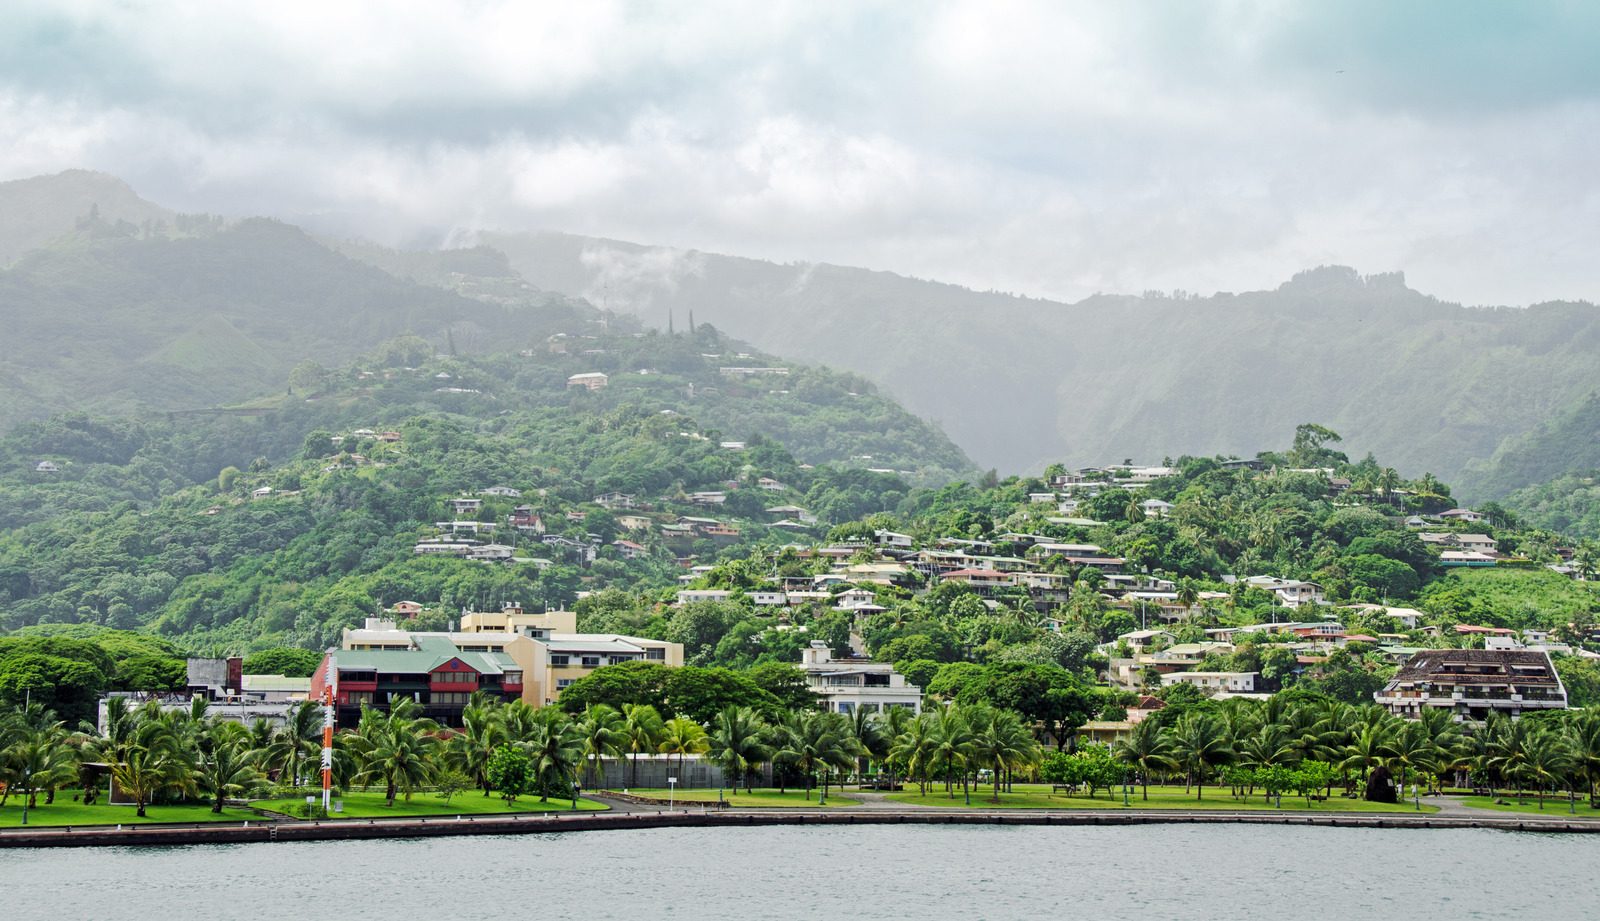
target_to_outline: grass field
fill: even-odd
[[[329,817],[336,818],[416,817],[447,815],[476,815],[570,811],[572,801],[552,799],[542,804],[537,796],[521,797],[509,805],[498,796],[485,797],[478,791],[466,791],[455,795],[448,802],[435,793],[417,793],[408,801],[402,796],[397,798],[393,807],[387,806],[383,792],[351,792],[335,798],[343,802],[343,811]],[[304,797],[256,801],[251,804],[259,808],[287,813],[291,807],[304,805]],[[593,801],[579,798],[578,811],[603,811],[609,807]]]
[[[1570,817],[1574,814],[1579,817],[1600,818],[1600,810],[1589,807],[1587,796],[1580,795],[1575,805],[1575,813],[1569,811],[1569,803],[1566,796],[1547,796],[1541,811],[1536,795],[1529,794],[1524,797],[1523,803],[1519,805],[1515,792],[1510,792],[1494,797],[1468,795],[1460,797],[1461,804],[1469,807],[1499,812],[1520,813],[1558,817]],[[1496,804],[1496,799],[1505,801],[1505,805]]]
[[[134,806],[108,805],[103,802],[90,806],[72,800],[73,791],[58,791],[55,803],[46,806],[41,795],[38,806],[29,809],[28,826],[76,826],[163,823],[236,822],[261,818],[249,810],[225,808],[221,814],[212,813],[209,804],[153,805],[147,807],[145,818],[139,819]],[[0,811],[0,827],[7,828],[21,826],[21,798],[13,795]]]
[[[958,787],[953,800],[945,793],[942,785],[930,785],[928,796],[921,796],[915,787],[887,795],[888,800],[909,805],[954,808],[992,809],[997,808],[1033,809],[1124,809],[1121,791],[1114,796],[1102,792],[1093,797],[1081,794],[1055,794],[1048,785],[1015,784],[1012,792],[1001,792],[999,804],[991,802],[992,788],[973,788],[970,807],[966,805]],[[1197,799],[1194,791],[1185,792],[1182,787],[1151,786],[1148,800],[1143,798],[1141,789],[1135,788],[1128,796],[1128,809],[1232,810],[1277,811],[1278,807],[1260,795],[1239,799],[1230,795],[1227,788],[1207,787],[1203,798]],[[1284,796],[1282,811],[1339,812],[1417,812],[1411,804],[1390,805],[1337,797],[1327,801],[1307,803],[1302,797]],[[1421,813],[1437,812],[1437,808],[1424,803]]]
[[[758,788],[748,794],[741,788],[737,791],[730,789],[721,791],[722,798],[730,803],[732,807],[766,807],[795,808],[814,807],[818,806],[819,790],[813,790],[808,801],[803,790],[790,789],[781,793],[776,788]],[[672,797],[676,803],[713,803],[718,801],[719,791],[715,789],[678,790]],[[629,789],[629,794],[667,801],[670,792],[665,788],[653,789]],[[831,791],[827,799],[826,807],[854,805],[860,801]]]

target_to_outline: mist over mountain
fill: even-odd
[[[476,248],[401,252],[356,240],[324,241],[279,221],[179,215],[140,199],[111,176],[73,172],[0,186],[0,203],[28,206],[10,238],[26,249],[0,276],[0,317],[9,332],[0,346],[0,426],[66,409],[191,408],[244,400],[275,388],[304,360],[337,365],[399,334],[420,335],[442,353],[469,355],[541,347],[549,336],[627,316],[657,329],[707,324],[770,354],[853,372],[881,387],[915,415],[935,421],[982,466],[1023,473],[1059,461],[1080,464],[1194,454],[1246,454],[1311,420],[1340,431],[1349,454],[1378,453],[1412,476],[1428,471],[1457,483],[1462,499],[1487,498],[1600,463],[1574,447],[1595,444],[1583,407],[1600,385],[1600,313],[1592,304],[1556,302],[1521,308],[1462,307],[1410,289],[1399,274],[1364,276],[1345,266],[1307,270],[1272,290],[1202,297],[1184,294],[1099,295],[1071,304],[966,288],[861,268],[772,262],[555,233],[478,233]],[[960,469],[947,451],[934,466]]]
[[[1363,277],[1352,268],[1326,267],[1303,272],[1273,290],[1199,297],[1181,294],[1101,295],[1070,304],[978,291],[885,273],[827,265],[789,265],[558,234],[485,234],[481,241],[507,253],[516,269],[537,285],[586,297],[660,325],[689,313],[761,346],[857,371],[878,381],[914,411],[937,419],[980,463],[1008,470],[1037,469],[1047,462],[1092,463],[1190,453],[1242,453],[1309,419],[1337,429],[1352,453],[1377,452],[1409,472],[1457,478],[1472,468],[1465,491],[1508,485],[1486,468],[1501,445],[1576,405],[1600,383],[1600,313],[1589,303],[1546,303],[1524,309],[1464,307],[1410,289],[1398,273]]]
[[[401,252],[360,241],[323,241],[280,221],[174,214],[140,201],[116,181],[70,172],[24,184],[35,207],[33,246],[0,276],[0,431],[65,412],[211,411],[248,402],[247,411],[275,411],[280,400],[314,398],[326,372],[404,339],[410,365],[434,357],[465,360],[494,357],[512,362],[485,383],[434,382],[499,400],[490,413],[509,408],[512,391],[538,402],[567,402],[567,375],[589,371],[613,374],[617,398],[659,410],[687,410],[732,438],[769,436],[811,462],[841,461],[900,470],[937,483],[974,473],[971,462],[944,434],[878,393],[869,379],[791,363],[755,352],[704,323],[673,338],[646,332],[633,317],[607,313],[582,300],[538,290],[514,272],[503,253],[485,248]],[[783,371],[740,378],[721,367],[783,365]],[[111,214],[153,214],[138,224]],[[100,191],[109,192],[115,207],[98,205]]]
[[[169,221],[175,216],[170,211],[143,199],[122,180],[106,174],[84,170],[69,170],[60,173],[0,183],[0,267],[12,262],[24,253],[42,246],[75,229],[91,215],[108,225],[123,223],[134,225]]]

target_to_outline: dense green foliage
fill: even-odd
[[[1504,498],[1504,505],[1530,525],[1591,540],[1600,539],[1600,470],[1571,468],[1575,470],[1552,479],[1512,491]]]
[[[1410,290],[1400,275],[1361,276],[1350,268],[1324,267],[1300,273],[1274,290],[1197,296],[1181,293],[1100,294],[1070,305],[833,265],[779,264],[704,253],[674,253],[612,241],[556,234],[486,235],[532,283],[572,294],[611,284],[612,304],[648,305],[650,318],[689,311],[758,346],[867,375],[899,396],[916,413],[935,417],[982,465],[1024,471],[1056,459],[1079,465],[1132,455],[1242,453],[1309,417],[1321,419],[1410,475],[1428,470],[1459,480],[1471,461],[1487,462],[1505,438],[1522,435],[1584,401],[1600,381],[1600,313],[1589,303],[1546,303],[1523,309],[1466,308]],[[1568,470],[1600,466],[1600,457],[1574,464],[1471,479],[1462,494],[1476,501]],[[692,272],[653,271],[673,255]],[[1128,354],[1132,341],[1148,345],[1135,361]]]

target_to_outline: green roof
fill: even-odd
[[[420,648],[405,650],[339,650],[334,654],[340,671],[358,669],[389,673],[421,674],[431,672],[452,659],[458,659],[481,674],[498,676],[507,668],[519,668],[510,657],[499,652],[483,653],[462,651],[447,638],[418,636],[414,640]]]

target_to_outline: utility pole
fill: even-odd
[[[29,801],[32,797],[31,782],[31,764],[25,764],[22,777],[23,779],[24,795],[21,814],[21,825],[26,826],[28,822]],[[24,720],[26,720],[31,706],[31,686],[25,690]]]

